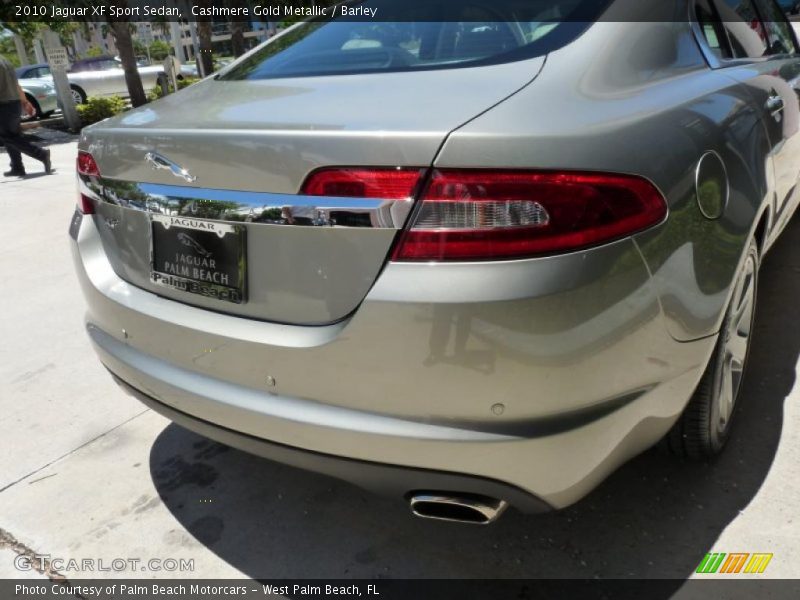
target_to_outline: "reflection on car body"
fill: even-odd
[[[117,58],[110,56],[103,56],[76,61],[72,66],[67,75],[75,102],[79,104],[85,102],[88,97],[98,97],[118,95],[126,98],[129,94],[121,61]],[[23,82],[31,78],[42,78],[52,81],[49,65],[44,63],[20,67],[16,70],[18,78]],[[166,77],[163,67],[159,65],[138,67],[138,70],[145,90],[154,88],[158,83],[160,78]]]

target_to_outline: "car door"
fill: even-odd
[[[773,176],[769,186],[772,209],[771,241],[787,222],[798,202],[797,184],[800,173],[800,56],[795,36],[783,12],[773,0],[712,0],[712,7],[721,23],[722,33],[719,50],[719,66],[730,76],[744,84],[753,99],[755,108],[761,115],[770,143],[769,160],[771,164],[768,172]]]
[[[755,0],[756,6],[765,25],[769,47],[769,59],[766,64],[770,76],[779,78],[784,82],[779,88],[777,96],[773,93],[765,102],[769,104],[764,118],[772,117],[781,123],[779,149],[774,156],[774,164],[776,180],[776,199],[774,229],[776,233],[783,229],[794,211],[800,198],[797,188],[800,175],[800,52],[794,31],[783,10],[777,5],[776,0]]]
[[[75,82],[82,87],[88,96],[107,96],[120,94],[127,95],[124,84],[124,71],[116,61],[110,58],[94,60],[85,64],[74,75]]]
[[[103,91],[103,95],[119,95],[128,96],[127,87],[125,81],[125,74],[123,69],[121,63],[113,59],[108,59],[97,63],[98,74],[100,78]]]

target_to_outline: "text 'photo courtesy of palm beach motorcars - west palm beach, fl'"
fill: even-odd
[[[81,297],[83,354],[125,393],[114,396],[194,433],[197,442],[257,455],[251,464],[287,464],[297,481],[324,475],[367,491],[363,504],[393,499],[393,511],[420,527],[493,532],[508,516],[532,524],[576,505],[633,458],[649,451],[689,471],[700,463],[709,475],[728,452],[749,454],[760,440],[735,436],[750,402],[751,358],[764,267],[791,234],[800,174],[800,47],[791,18],[798,6],[777,0],[368,0],[361,2],[296,4],[309,12],[254,14],[254,3],[145,3],[177,10],[146,26],[151,45],[136,50],[144,15],[123,24],[75,21],[74,29],[49,26],[70,48],[71,67],[53,67],[52,49],[33,46],[38,59],[15,64],[22,94],[38,101],[26,127],[68,103],[85,121],[73,139],[78,191],[67,242]],[[86,34],[100,45],[92,57],[81,57],[74,40]],[[203,44],[226,43],[233,56],[217,63]],[[5,189],[48,185],[45,179],[18,179]],[[26,28],[11,19],[8,29],[25,47]],[[12,149],[17,139],[0,127],[0,139]],[[58,105],[41,91],[61,90]],[[117,114],[98,114],[118,100]],[[794,320],[788,304],[781,320]]]

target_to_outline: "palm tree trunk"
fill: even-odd
[[[130,23],[126,20],[115,20],[108,22],[125,72],[125,78],[131,103],[133,107],[137,107],[147,103],[147,99],[138,70],[132,37],[131,36]]]
[[[230,20],[231,30],[231,44],[234,57],[238,57],[244,54],[245,50],[244,25],[240,18],[234,18]],[[227,0],[227,6],[231,8],[243,7],[245,3],[241,0]]]
[[[242,56],[245,52],[244,35],[244,24],[240,21],[231,21],[231,39],[232,49],[234,57]]]
[[[211,39],[212,35],[211,22],[211,18],[203,18],[197,21],[197,30],[199,43],[200,55],[197,59],[202,69],[203,76],[206,77],[213,73],[213,67],[212,44]],[[210,4],[209,0],[198,0],[197,5],[208,8]]]

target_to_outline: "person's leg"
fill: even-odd
[[[49,152],[23,137],[20,123],[21,109],[21,103],[17,102],[0,103],[0,140],[6,148],[10,158],[12,172],[25,172],[21,157],[22,153],[44,162],[46,167],[49,160]]]
[[[10,162],[10,171],[4,172],[4,176],[25,175],[25,170],[24,165],[22,160],[21,153],[14,147],[6,144],[6,150],[9,156]]]
[[[10,141],[13,136],[13,131],[14,123],[10,115],[9,106],[15,103],[0,103],[0,142],[5,147],[10,159],[10,170],[7,175],[16,174],[24,174],[24,167],[20,152]]]

